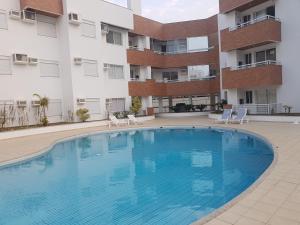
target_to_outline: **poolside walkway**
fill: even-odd
[[[300,225],[300,125],[277,123],[272,123],[252,122],[248,124],[240,125],[222,125],[216,124],[204,117],[192,117],[194,118],[174,119],[157,119],[144,123],[144,127],[175,125],[197,125],[241,128],[259,134],[267,138],[276,148],[278,155],[278,159],[274,166],[259,185],[247,193],[228,209],[205,224],[210,225],[262,225],[266,224],[271,225]],[[97,127],[95,128],[83,129],[18,138],[0,141],[0,163],[18,159],[39,153],[57,140],[81,134],[86,133],[104,130],[108,130],[108,127]],[[203,220],[202,221],[194,224],[203,224]]]

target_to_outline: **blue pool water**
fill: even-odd
[[[271,147],[262,140],[249,134],[232,131],[208,129],[193,129],[178,128],[174,129],[155,129],[114,133],[104,133],[76,139],[59,143],[50,152],[36,159],[7,167],[0,168],[0,225],[146,225],[187,225],[205,216],[234,198],[252,184],[268,167],[272,163],[274,155]]]

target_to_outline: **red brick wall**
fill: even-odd
[[[189,37],[204,36],[210,35],[217,34],[218,28],[217,16],[214,16],[207,19],[189,21],[174,23],[163,24],[156,21],[151,20],[147,18],[136,15],[134,15],[134,29],[132,33],[151,37],[160,40],[172,40]],[[214,43],[217,44],[217,42]]]
[[[203,95],[216,94],[220,92],[220,80],[218,76],[216,79],[210,80],[205,80],[188,82],[166,83],[158,83],[153,80],[148,80],[145,82],[129,82],[129,96],[139,96],[143,97],[150,96],[164,97],[173,96],[182,96],[199,95]]]
[[[220,12],[224,14],[225,13],[235,10],[242,11],[248,9],[264,2],[269,1],[267,0],[219,0],[219,2]]]
[[[59,16],[63,14],[63,5],[62,0],[20,0],[21,9],[25,9],[29,8],[37,11],[41,13],[43,13],[54,16]]]
[[[273,42],[281,42],[281,22],[272,20],[265,20],[248,26],[243,28],[232,31],[230,31],[227,29],[221,31],[221,47],[223,52],[239,49],[243,49],[250,48],[256,46],[262,45]]]
[[[127,59],[129,64],[135,65],[150,66],[158,68],[174,68],[185,67],[191,65],[210,65],[214,68],[218,68],[219,64],[219,51],[218,47],[213,49],[206,52],[186,53],[182,54],[170,55],[162,55],[155,53],[149,49],[145,49],[145,51],[129,50],[127,52]]]
[[[223,89],[248,88],[261,87],[282,85],[282,66],[278,65],[265,65],[267,66],[262,66],[254,68],[245,69],[232,71],[228,68],[223,69],[223,74],[222,72],[223,80]]]

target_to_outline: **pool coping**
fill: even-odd
[[[114,129],[88,132],[80,134],[74,135],[64,138],[59,138],[53,142],[48,146],[33,154],[11,160],[5,161],[0,163],[0,169],[27,162],[44,155],[51,151],[56,145],[62,143],[76,139],[90,136],[94,136],[100,134],[107,134],[119,132],[132,131],[142,130],[157,129],[171,129],[182,128],[197,129],[201,128],[205,129],[217,129],[222,130],[235,131],[244,133],[249,134],[263,140],[267,144],[273,149],[274,158],[272,162],[269,166],[261,175],[257,180],[246,189],[238,195],[224,205],[217,209],[213,211],[199,220],[195,221],[190,225],[203,225],[214,219],[223,213],[231,208],[244,198],[251,193],[264,181],[267,176],[271,173],[278,161],[278,147],[273,144],[269,139],[262,135],[252,131],[245,129],[241,128],[225,127],[214,125],[166,125],[160,126],[156,125],[154,126],[137,127],[127,128],[123,128],[117,127]]]

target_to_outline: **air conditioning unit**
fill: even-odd
[[[21,14],[21,17],[24,22],[29,23],[36,23],[36,13],[32,11],[24,10],[23,10]]]
[[[86,103],[86,99],[82,98],[78,98],[77,100],[77,104],[80,105],[84,105]]]
[[[82,58],[78,57],[75,57],[74,60],[75,65],[82,65]]]
[[[105,35],[109,33],[109,25],[105,24],[101,24],[101,31],[103,35]]]
[[[27,106],[27,101],[25,100],[20,100],[16,101],[16,103],[17,107],[22,108],[28,107]]]
[[[105,63],[104,64],[103,70],[106,71],[108,71],[110,67],[109,64]]]
[[[21,18],[21,12],[17,10],[10,10],[9,12],[9,16],[11,19],[20,20]]]
[[[14,64],[21,64],[23,65],[28,63],[28,56],[25,54],[19,54],[15,53],[14,55],[13,53],[13,60]]]
[[[39,59],[35,58],[29,57],[28,60],[28,64],[33,65],[37,65],[39,61],[37,60]]]
[[[31,103],[32,107],[39,107],[40,105],[40,101],[38,100],[33,100]]]
[[[75,13],[69,13],[68,16],[70,25],[71,24],[76,25],[80,25],[81,22],[79,14]]]

